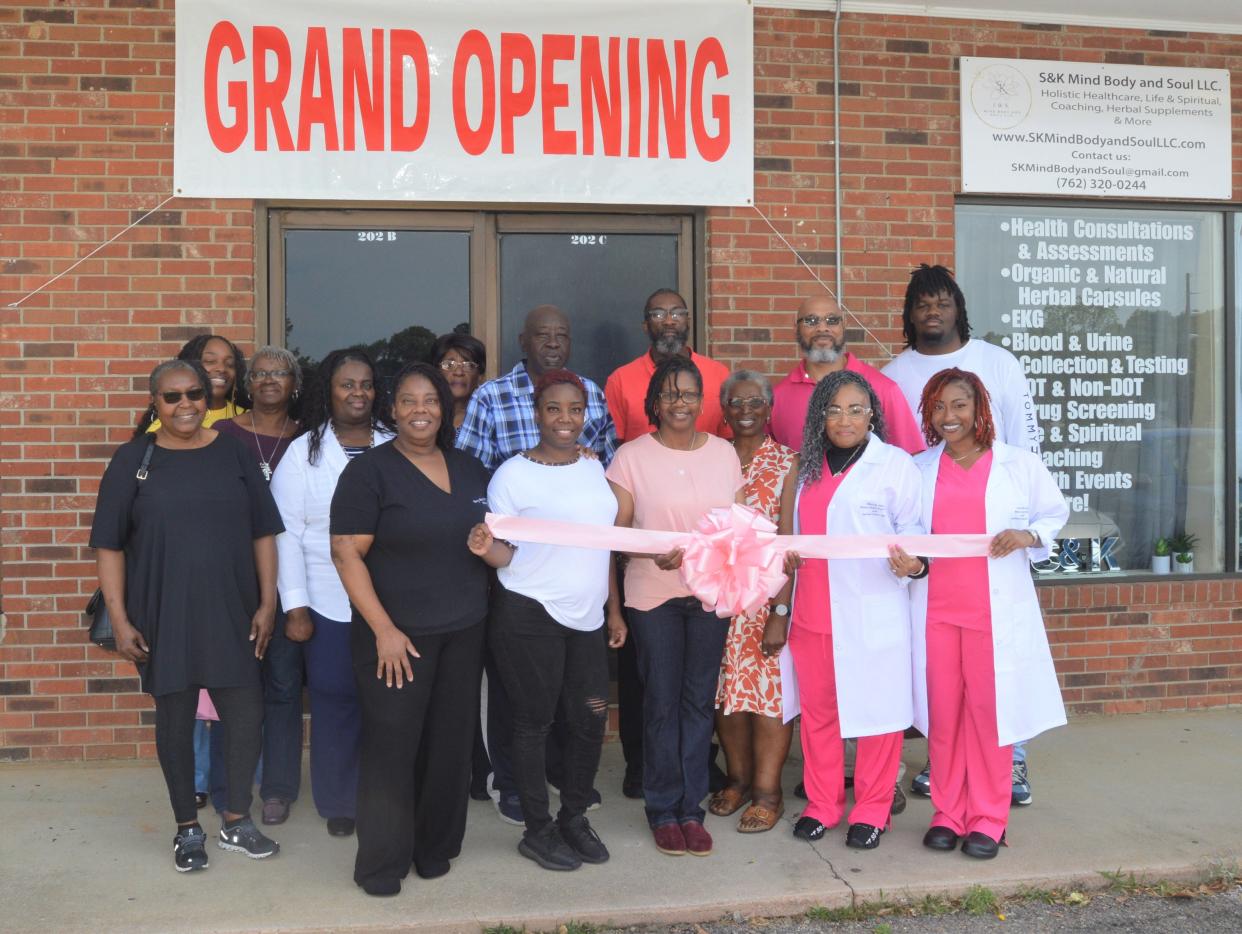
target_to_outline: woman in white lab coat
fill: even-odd
[[[988,558],[933,559],[928,577],[911,587],[913,611],[916,725],[927,734],[934,777],[931,793],[935,812],[923,843],[931,849],[953,850],[962,837],[962,853],[982,860],[994,857],[1004,840],[1011,798],[1011,744],[1067,722],[1029,564],[1047,558],[1050,544],[1067,519],[1068,509],[1058,487],[1038,456],[996,440],[986,388],[975,374],[954,368],[935,374],[923,392],[922,421],[930,449],[915,457],[922,476],[922,522],[934,533],[986,533],[994,536]]]
[[[792,608],[774,608],[764,646],[774,649],[784,642],[786,625],[802,715],[801,736],[808,803],[794,829],[795,837],[815,841],[845,816],[843,737],[858,737],[854,778],[855,804],[848,817],[847,847],[873,849],[889,825],[903,732],[912,723],[910,611],[905,577],[926,573],[925,561],[892,551],[889,557],[802,561],[796,576]],[[908,453],[884,443],[884,421],[878,397],[864,378],[851,371],[839,371],[821,379],[811,398],[805,426],[796,502],[782,512],[782,531],[806,534],[921,534],[920,477]]]

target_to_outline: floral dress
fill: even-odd
[[[732,619],[727,637],[718,684],[716,704],[726,715],[743,711],[769,717],[782,717],[782,700],[779,659],[775,656],[768,657],[761,652],[761,643],[769,612],[765,603],[753,614],[739,616]],[[767,437],[756,452],[745,472],[745,503],[762,513],[774,523],[779,523],[781,491],[797,453]]]

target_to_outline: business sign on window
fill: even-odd
[[[753,192],[753,94],[752,7],[744,0],[546,0],[534,4],[495,0],[456,4],[421,0],[200,0],[176,5],[175,193],[207,197],[439,201],[740,205],[751,204]]]
[[[1093,197],[1231,199],[1232,194],[1231,99],[1229,70],[963,57],[960,69],[961,97],[962,191],[976,193],[1084,195]]]
[[[1087,541],[1079,554],[1062,554],[1062,570],[1149,570],[1156,541],[1189,533],[1198,538],[1193,564],[1198,572],[1223,569],[1225,314],[1222,214],[1204,212],[962,204],[956,210],[957,274],[967,300],[973,339],[983,339],[1009,349],[1024,367],[1042,435],[1042,456],[1072,510],[1063,536],[1070,551]]]

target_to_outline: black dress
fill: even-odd
[[[252,541],[284,531],[280,514],[253,456],[237,439],[221,434],[203,448],[180,450],[155,446],[146,480],[139,485],[134,477],[149,439],[142,436],[119,447],[102,478],[90,539],[90,547],[125,551],[127,615],[151,648],[149,662],[138,667],[144,691],[161,696],[194,687],[242,687],[260,684],[259,667],[248,632],[260,598]]]

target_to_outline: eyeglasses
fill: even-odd
[[[735,410],[759,410],[767,406],[767,400],[759,395],[745,398],[735,397],[727,400],[728,407]]]
[[[645,317],[649,320],[653,320],[659,322],[669,319],[676,321],[683,321],[689,318],[690,312],[684,307],[669,309],[656,309],[645,311]]]
[[[869,416],[873,412],[872,408],[860,405],[852,405],[846,408],[836,406],[830,406],[826,412],[826,418],[830,421],[839,421],[847,419],[853,421],[861,420]]]
[[[178,404],[184,398],[192,402],[202,401],[206,396],[205,390],[201,386],[191,388],[183,392],[179,391],[166,391],[158,393],[165,404],[172,405]]]
[[[663,403],[670,404],[676,403],[679,399],[684,402],[690,404],[698,402],[702,397],[702,393],[698,391],[666,391],[658,392],[658,397]]]
[[[479,368],[478,364],[472,361],[443,359],[438,365],[440,369],[447,372],[458,370],[468,373],[476,372]]]
[[[292,376],[292,370],[288,369],[267,370],[261,369],[250,371],[250,377],[251,381],[261,381],[269,378],[276,379],[284,379]]]
[[[843,317],[839,315],[806,315],[798,318],[798,323],[812,329],[816,328],[822,323],[830,327],[839,327],[843,322]]]

